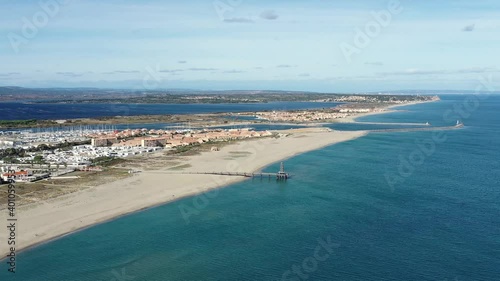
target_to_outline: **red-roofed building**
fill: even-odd
[[[31,171],[17,171],[19,172],[9,173],[3,173],[1,176],[3,181],[8,182],[9,179],[13,179],[15,181],[30,181],[34,179],[33,174]]]
[[[162,147],[166,145],[168,138],[163,137],[161,138],[146,138],[141,140],[141,143],[142,147]]]

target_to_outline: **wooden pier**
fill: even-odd
[[[231,176],[236,176],[252,178],[262,178],[260,179],[267,178],[275,178],[278,180],[286,180],[292,176],[288,173],[284,171],[284,165],[282,161],[280,165],[280,169],[281,170],[276,173],[270,173],[258,172],[254,173],[248,172],[171,172],[167,174],[187,174],[206,175],[210,175]],[[147,172],[150,173],[154,171],[152,171]]]
[[[280,164],[280,170],[276,175],[278,180],[287,180],[289,178],[289,174],[284,171],[284,164],[282,161]]]

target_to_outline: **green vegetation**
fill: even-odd
[[[179,146],[175,148],[175,149],[171,151],[171,154],[182,154],[191,150],[194,147],[199,145],[188,145],[186,146]]]
[[[22,126],[30,126],[38,124],[36,119],[31,119],[29,120],[0,120],[0,127],[6,127],[6,128]]]
[[[181,170],[191,167],[191,165],[189,164],[185,164],[181,165],[169,168],[168,170]]]
[[[95,166],[109,167],[120,164],[124,163],[127,161],[124,159],[115,157],[111,157],[103,156],[104,157],[99,157],[91,160],[92,165]]]
[[[40,126],[53,126],[57,124],[55,121],[49,120],[42,120],[31,119],[27,120],[0,120],[0,128],[3,129],[24,128],[28,128]]]
[[[33,162],[35,164],[44,164],[44,161],[43,156],[39,155],[38,155],[34,157]]]
[[[188,91],[162,90],[137,91],[133,90],[112,90],[91,89],[84,91],[84,95],[75,90],[69,91],[54,92],[50,93],[32,90],[29,94],[34,103],[102,103],[151,104],[161,103],[168,104],[190,104],[199,103],[208,104],[231,103],[260,103],[294,101],[316,101],[320,100],[327,101],[345,100],[346,97],[355,97],[348,102],[357,102],[356,97],[368,98],[364,101],[386,102],[406,100],[414,101],[427,99],[431,96],[408,94],[399,95],[387,94],[360,94],[350,95],[335,93],[323,93],[279,91],[200,91],[192,90]]]
[[[19,164],[20,162],[21,161],[17,160],[18,159],[10,156],[6,156],[8,157],[4,157],[2,160],[5,162],[3,163],[14,164]]]

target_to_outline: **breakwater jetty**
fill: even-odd
[[[450,130],[459,129],[464,127],[465,126],[461,123],[454,126],[447,126],[435,127],[415,128],[405,128],[389,129],[385,129],[365,130],[368,132],[402,132],[421,131],[431,131]]]

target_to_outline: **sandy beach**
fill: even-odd
[[[280,131],[281,138],[267,138],[248,140],[224,146],[218,151],[211,151],[191,156],[183,156],[178,165],[179,169],[170,169],[146,170],[127,178],[72,193],[46,201],[18,207],[17,212],[18,224],[16,242],[16,250],[18,251],[35,245],[110,219],[146,208],[168,202],[240,181],[247,178],[231,176],[197,175],[175,174],[179,172],[256,172],[268,165],[292,156],[333,144],[358,138],[367,133],[362,131],[350,132],[333,131],[326,128],[308,128]],[[8,249],[8,243],[0,243],[0,253],[6,256]],[[0,241],[6,241],[8,232],[2,231],[0,235]],[[7,211],[3,209],[0,216],[4,222],[7,218]]]
[[[257,172],[271,164],[300,154],[327,146],[361,137],[369,133],[365,131],[334,131],[327,128],[311,127],[307,128],[275,131],[282,136],[278,138],[264,138],[247,140],[224,146],[218,151],[211,151],[191,156],[180,157],[174,167],[166,165],[161,168],[150,169],[132,166],[128,168],[140,171],[132,176],[102,184],[51,199],[17,207],[17,225],[16,252],[60,237],[99,223],[141,210],[174,201],[184,197],[191,196],[248,179],[243,177],[190,174],[184,173],[197,172],[243,172],[248,173]],[[392,108],[411,104],[390,106],[380,111],[349,116],[340,122],[353,123],[358,117],[393,112]],[[6,243],[0,243],[0,254],[6,255],[9,247]],[[7,210],[2,208],[0,212],[0,219],[7,221]],[[0,241],[7,241],[7,232],[1,231]]]
[[[339,118],[338,123],[361,123],[356,120],[359,119],[359,118],[369,116],[382,114],[391,113],[399,111],[399,110],[394,108],[402,107],[419,104],[425,103],[436,102],[440,100],[431,100],[429,101],[425,101],[413,102],[402,104],[396,104],[385,107],[378,110],[366,113],[359,113],[355,115],[347,116],[346,118],[340,119]],[[383,123],[386,124],[388,123]]]

